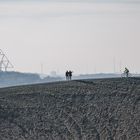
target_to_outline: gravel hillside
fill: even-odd
[[[66,82],[61,82],[45,84],[24,86],[5,88],[0,88],[0,140],[140,140],[140,79],[136,78],[124,79],[117,78],[115,79],[85,80],[81,80]]]

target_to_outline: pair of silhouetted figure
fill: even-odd
[[[65,76],[66,76],[66,80],[71,80],[72,78],[72,73],[74,72],[70,71],[66,71]]]

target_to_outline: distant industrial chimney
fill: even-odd
[[[7,57],[0,48],[0,71],[7,71],[9,68],[13,68],[13,66],[10,61],[9,61]]]

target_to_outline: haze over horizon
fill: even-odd
[[[45,0],[37,3],[32,0],[23,2],[18,2],[14,0],[10,2],[4,2],[0,1],[0,47],[6,54],[14,66],[16,71],[29,72],[34,72],[41,73],[41,64],[43,64],[43,72],[48,74],[51,71],[56,71],[60,73],[64,73],[68,69],[74,70],[75,74],[82,73],[109,72],[114,72],[114,66],[115,68],[115,72],[120,72],[126,65],[130,70],[130,72],[136,72],[140,73],[140,66],[138,61],[140,57],[139,53],[140,49],[140,42],[139,38],[140,34],[140,4],[135,2],[140,2],[140,0],[136,0],[130,3],[122,3],[126,1],[130,2],[130,0],[124,0],[117,3],[107,2],[108,3],[100,2],[89,3],[87,2],[69,2],[71,3],[63,2],[46,2]]]

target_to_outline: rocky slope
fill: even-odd
[[[66,82],[61,82],[46,84],[23,86],[7,88],[0,89],[0,140],[140,140],[140,79],[136,78],[126,79],[121,79],[111,79],[89,80],[81,80]]]

